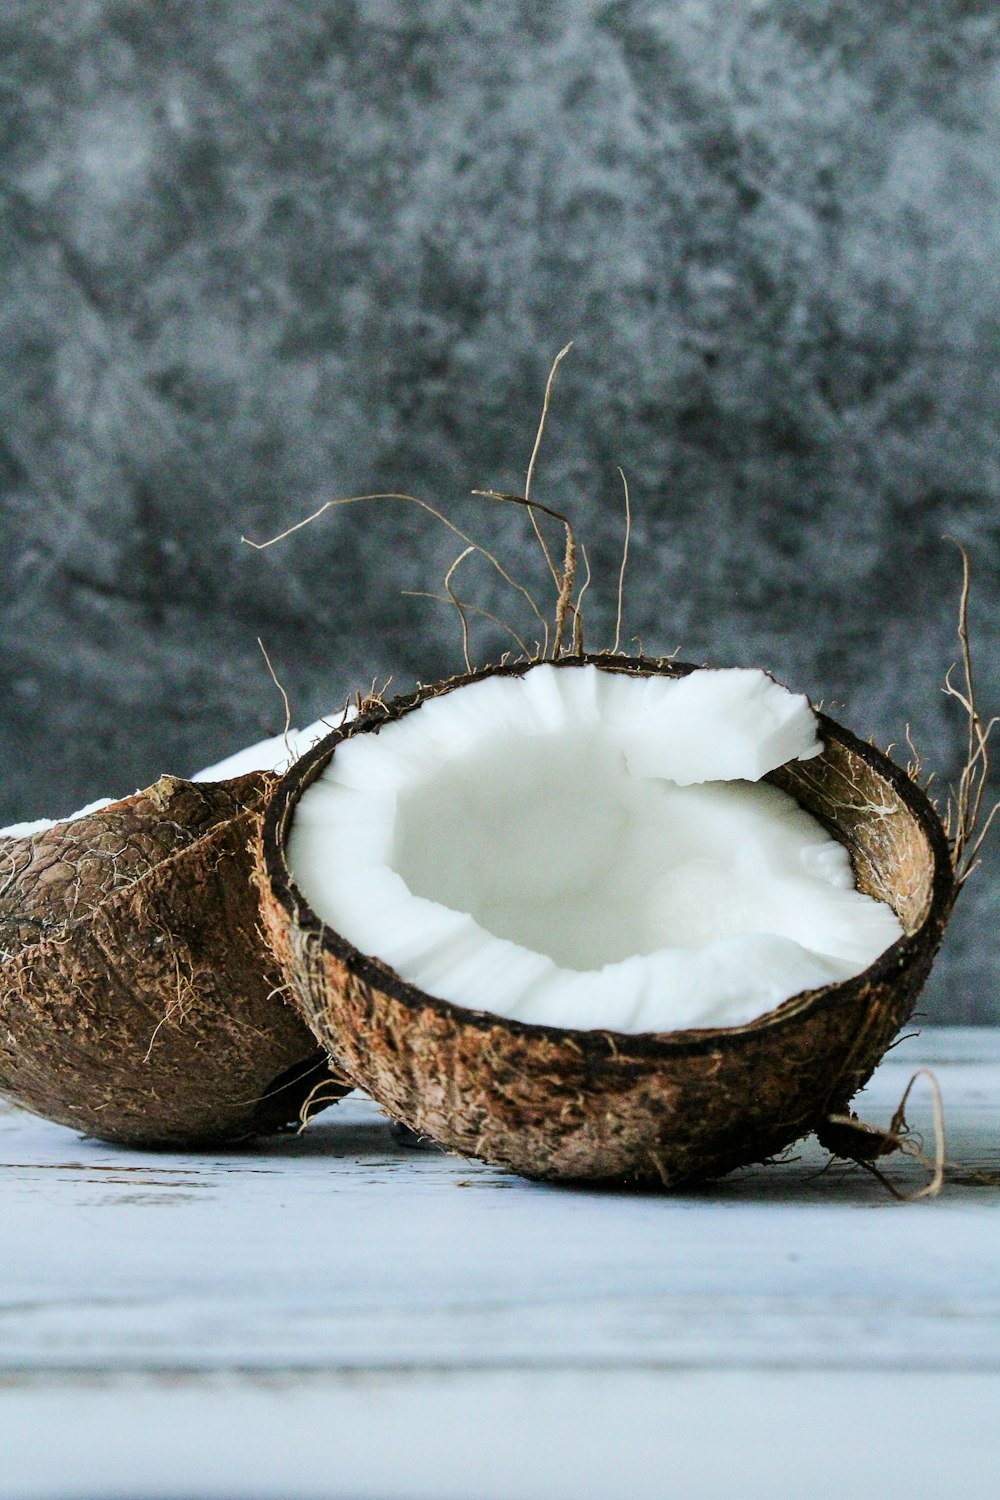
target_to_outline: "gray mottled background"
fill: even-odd
[[[338,511],[271,552],[253,553],[239,535],[267,536],[338,493],[406,487],[447,508],[544,590],[521,518],[466,499],[472,485],[521,487],[549,361],[566,338],[578,341],[561,374],[536,496],[571,512],[593,560],[589,643],[609,644],[622,527],[617,463],[629,474],[636,512],[625,624],[649,651],[767,666],[884,744],[910,725],[929,763],[949,773],[960,761],[960,724],[939,690],[954,649],[959,562],[943,533],[967,541],[977,570],[972,615],[983,706],[999,707],[1000,20],[993,0],[615,0],[528,0],[507,4],[388,0],[2,0],[0,7],[0,488],[2,503],[0,821],[52,812],[198,766],[280,727],[282,709],[255,642],[262,635],[301,721],[378,677],[401,689],[461,664],[453,616],[401,590],[437,587],[456,548],[440,526],[400,504]],[[968,893],[926,1003],[937,1020],[1000,1017],[995,940],[1000,917],[994,856]],[[529,629],[513,598],[470,562],[465,592]],[[480,659],[503,648],[489,629],[475,643]]]

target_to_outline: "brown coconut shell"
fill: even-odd
[[[768,1159],[846,1110],[913,1009],[941,939],[956,892],[949,848],[938,816],[922,791],[886,756],[821,714],[822,756],[775,770],[770,779],[790,793],[850,850],[859,889],[890,903],[906,933],[857,978],[797,995],[761,1018],[740,1026],[633,1035],[600,1030],[561,1030],[467,1010],[423,993],[375,957],[361,953],[317,917],[295,884],[284,855],[298,797],[320,774],[342,742],[416,710],[427,699],[488,675],[524,673],[529,665],[511,665],[455,679],[368,711],[323,741],[281,780],[264,816],[258,860],[265,928],[300,1009],[332,1057],[396,1119],[452,1150],[538,1178],[674,1185],[723,1174],[741,1164]],[[613,657],[569,658],[556,664],[571,671],[582,659],[615,673],[686,675],[690,665]]]
[[[39,1115],[110,1141],[146,1146],[192,1146],[236,1140],[296,1121],[303,1101],[327,1072],[325,1055],[291,1006],[284,1003],[283,981],[262,938],[249,849],[273,775],[258,772],[229,782],[197,784],[170,777],[98,812],[22,838],[0,837],[0,1095]],[[328,1081],[324,1102],[347,1090]]]

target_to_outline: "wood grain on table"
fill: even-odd
[[[183,1497],[435,1497],[716,1496],[933,1495],[1000,1497],[1000,1032],[927,1031],[892,1050],[858,1105],[863,1117],[885,1125],[916,1066],[932,1065],[944,1091],[949,1157],[960,1164],[938,1200],[899,1204],[873,1177],[806,1142],[777,1165],[749,1168],[694,1191],[639,1196],[536,1185],[485,1166],[406,1146],[372,1103],[354,1095],[298,1135],[215,1154],[140,1153],[100,1144],[10,1109],[0,1114],[0,1497],[4,1500],[178,1500]],[[930,1095],[924,1079],[913,1092],[910,1120],[931,1143]],[[890,1158],[884,1169],[903,1188],[926,1180],[918,1164]]]

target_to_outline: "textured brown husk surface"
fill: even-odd
[[[148,790],[75,821],[19,839],[0,837],[0,1093],[22,1107],[92,1135],[135,1145],[198,1145],[237,1139],[296,1120],[302,1100],[325,1073],[324,1053],[283,996],[283,982],[262,939],[249,848],[272,777],[259,773],[228,782],[197,784],[166,776]]]
[[[823,756],[783,768],[771,778],[823,821],[850,850],[860,888],[892,904],[906,934],[858,978],[794,997],[775,1011],[743,1027],[638,1035],[532,1026],[461,1008],[425,995],[376,959],[359,953],[317,918],[293,883],[284,860],[285,837],[298,796],[320,773],[341,740],[416,709],[426,698],[488,674],[476,673],[373,710],[328,739],[280,782],[264,820],[258,859],[265,927],[304,1016],[337,1063],[399,1120],[450,1149],[539,1178],[677,1185],[769,1158],[846,1108],[913,1010],[940,941],[955,896],[950,854],[939,820],[923,793],[886,757],[821,715]],[[606,671],[685,673],[690,666],[618,658],[587,658]]]

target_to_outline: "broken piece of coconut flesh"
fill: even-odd
[[[540,1025],[637,1033],[742,1024],[770,1011],[793,995],[856,976],[903,934],[893,910],[856,890],[849,852],[790,796],[760,779],[783,763],[815,757],[823,751],[811,706],[757,669],[701,669],[682,677],[621,675],[582,665],[568,671],[540,664],[522,676],[493,676],[423,702],[419,710],[345,741],[297,804],[288,844],[290,872],[317,915],[356,948],[379,959],[425,993],[458,1005]]]
[[[355,716],[356,709],[350,708],[313,723],[301,730],[290,729],[287,733],[267,738],[232,754],[223,760],[197,772],[189,779],[195,783],[218,782],[244,776],[254,771],[271,771],[281,775],[313,745],[330,733],[333,728]],[[91,814],[109,807],[118,799],[102,797],[72,813],[55,818],[40,818],[16,823],[0,829],[0,838],[24,838],[56,827],[62,823],[75,823]]]

